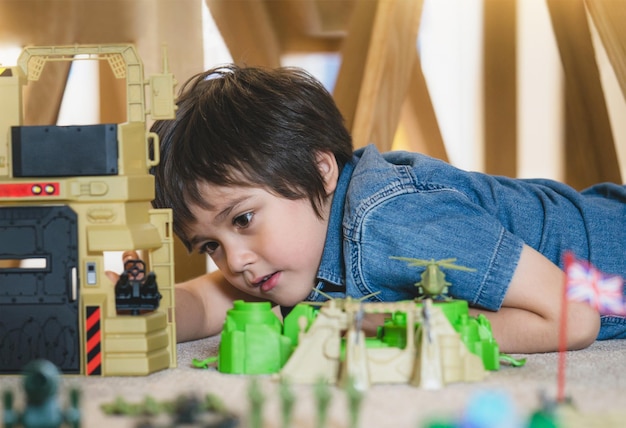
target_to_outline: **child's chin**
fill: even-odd
[[[304,302],[307,297],[309,296],[309,292],[307,292],[307,293],[301,296],[297,295],[290,296],[286,296],[282,298],[279,299],[275,299],[274,302],[275,303],[281,306],[290,307],[296,306],[298,304]]]
[[[273,302],[280,306],[287,307],[292,307],[297,305],[297,304],[302,302],[302,300],[294,299],[280,299],[280,301]]]

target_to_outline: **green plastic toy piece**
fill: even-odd
[[[306,327],[310,326],[316,318],[319,309],[309,304],[302,304],[302,303],[295,306],[288,315],[284,318],[284,325],[283,334],[289,338],[294,348],[298,343],[298,336],[301,328],[300,324],[301,320],[306,320]]]
[[[479,356],[482,360],[486,370],[498,370],[500,366],[499,351],[499,347],[493,336],[490,323],[486,317],[481,314],[477,317],[470,317],[468,312],[461,315],[453,325],[470,351]]]
[[[359,388],[356,383],[354,378],[350,377],[345,388],[348,404],[349,409],[350,421],[349,428],[357,428],[359,419],[360,409],[364,396],[364,391]]]
[[[314,389],[317,408],[316,427],[319,428],[324,428],[326,425],[328,414],[328,410],[330,402],[332,398],[332,393],[328,384],[326,380],[321,377],[315,384]]]
[[[147,395],[142,402],[129,402],[119,395],[114,402],[101,404],[101,411],[107,415],[114,416],[158,418],[162,415],[170,416],[173,421],[173,426],[197,426],[207,420],[211,420],[212,426],[222,426],[227,427],[236,426],[238,418],[228,409],[220,397],[209,393],[202,399],[194,395],[179,395],[175,399],[166,401],[157,401],[154,397]],[[143,426],[139,422],[136,426]]]
[[[301,303],[295,306],[285,318],[283,324],[273,311],[270,302],[245,302],[240,300],[234,302],[233,308],[227,312],[218,356],[203,360],[193,359],[193,365],[202,369],[216,362],[219,372],[235,374],[271,374],[280,372],[298,345],[301,332],[305,333],[317,319],[320,309],[307,303]],[[481,358],[485,370],[495,371],[499,369],[501,362],[514,366],[522,366],[526,360],[518,360],[499,352],[499,347],[493,336],[489,320],[483,315],[475,317],[469,315],[469,306],[466,301],[450,299],[431,303],[441,310],[470,352]],[[397,310],[379,327],[377,336],[366,338],[365,345],[367,349],[390,347],[406,349],[407,325],[407,313],[403,310]],[[424,300],[403,302],[410,305],[414,304],[419,308],[424,305]],[[341,342],[340,361],[345,360],[345,343]]]
[[[20,411],[13,408],[14,404],[13,392],[5,391],[3,395],[4,413],[2,423],[5,428],[21,427],[30,428],[49,428],[66,427],[77,428],[81,427],[80,394],[79,390],[72,388],[69,393],[69,404],[66,409],[62,409],[57,396],[61,379],[61,374],[57,366],[48,360],[38,359],[29,362],[23,369],[22,385],[26,397],[24,409]]]
[[[250,409],[249,424],[251,428],[262,428],[263,412],[263,406],[265,399],[263,392],[260,387],[258,380],[259,379],[253,378],[249,385],[248,392],[248,396]]]
[[[218,362],[218,370],[223,373],[244,374],[268,374],[278,372],[286,362],[292,351],[293,346],[290,340],[282,334],[282,325],[279,319],[273,311],[269,302],[245,302],[240,300],[234,302],[234,307],[228,311],[222,334]]]
[[[290,428],[292,424],[293,412],[293,408],[295,403],[296,397],[294,392],[288,380],[284,378],[282,378],[279,386],[279,390],[281,402],[282,422],[282,428]]]
[[[201,360],[196,358],[192,358],[192,365],[197,368],[209,368],[210,365],[217,363],[219,357],[215,356]]]
[[[500,356],[500,361],[504,363],[508,364],[514,367],[520,367],[524,366],[526,362],[526,358],[523,358],[517,359],[507,354],[501,353]]]
[[[493,336],[490,323],[487,318],[482,315],[475,317],[470,317],[468,302],[461,300],[436,301],[432,303],[441,309],[470,351],[482,359],[485,370],[497,371],[500,366],[500,358],[499,347]],[[406,345],[406,313],[394,313],[378,331],[378,339],[386,344],[403,349]],[[418,306],[423,305],[419,301]]]

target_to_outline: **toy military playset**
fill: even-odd
[[[455,258],[437,261],[393,257],[416,267],[425,267],[416,285],[421,296],[415,301],[376,303],[350,299],[330,299],[319,308],[310,302],[297,304],[281,323],[268,302],[250,303],[237,300],[227,314],[222,333],[218,358],[194,361],[200,368],[216,361],[218,370],[225,373],[252,374],[279,373],[281,377],[296,383],[312,384],[321,379],[332,384],[345,384],[349,378],[359,389],[364,390],[374,383],[406,383],[426,389],[440,389],[447,383],[480,381],[488,370],[499,370],[501,359],[516,365],[524,364],[506,355],[501,355],[486,316],[470,317],[467,301],[453,300],[446,295],[449,284],[442,269],[473,270],[453,263]],[[386,314],[387,318],[375,338],[365,337],[361,325],[364,314]]]
[[[146,374],[176,365],[173,288],[173,235],[171,231],[171,210],[152,210],[151,201],[154,197],[154,180],[148,169],[159,162],[159,150],[150,151],[150,145],[159,146],[158,136],[147,131],[146,114],[155,119],[174,118],[174,78],[167,70],[144,81],[143,65],[133,45],[85,45],[24,48],[16,66],[0,68],[0,268],[0,374],[18,373],[32,359],[48,359],[64,373],[105,376]],[[38,80],[48,61],[77,61],[82,59],[107,61],[115,77],[126,81],[127,122],[123,123],[70,126],[25,126],[23,122],[22,91],[27,82]],[[143,285],[138,278],[125,276],[127,283],[114,286],[104,275],[104,252],[134,250],[143,250],[153,275],[146,276],[152,283]],[[150,111],[146,107],[146,86],[150,94]]]

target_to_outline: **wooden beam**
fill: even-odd
[[[413,69],[411,73],[411,79],[407,96],[403,105],[400,124],[404,131],[406,140],[406,145],[405,149],[425,154],[445,161],[449,160],[428,89],[427,84],[420,65],[419,57],[417,57],[413,65]]]
[[[126,87],[126,83],[125,79],[117,79],[114,75],[108,61],[99,61],[100,114],[100,123],[122,123],[126,121],[127,116]]]
[[[599,34],[620,86],[623,95],[626,100],[626,2],[621,0],[608,1],[604,0],[585,0],[586,6]]]
[[[8,44],[14,44],[20,48],[29,45],[71,44],[75,36],[75,28],[71,22],[66,25],[54,25],[65,18],[74,16],[76,12],[76,4],[72,2],[64,2],[57,5],[43,0],[24,2],[17,0],[7,0],[0,3],[0,40]],[[39,81],[29,82],[24,89],[23,95],[24,113],[24,125],[47,125],[56,124],[71,63],[47,63]]]
[[[327,35],[340,33],[345,36],[350,19],[356,4],[361,0],[314,0],[317,7],[321,25],[321,34]]]
[[[272,21],[281,40],[298,35],[317,38],[334,37],[345,37],[352,10],[357,0],[264,0]]]
[[[485,0],[483,4],[484,22],[483,48],[484,52],[484,140],[485,172],[492,174],[503,175],[513,177],[517,175],[517,90],[516,31],[516,0]]]
[[[336,102],[345,119],[348,129],[353,129],[359,95],[363,82],[368,49],[372,33],[373,24],[377,6],[377,1],[365,1],[359,3],[353,12],[348,28],[348,33],[345,39],[341,50],[342,62],[333,93]]]
[[[297,34],[280,40],[282,54],[296,53],[336,53],[341,50],[343,42],[343,37],[311,37]]]
[[[298,34],[303,35],[320,34],[322,27],[321,19],[316,4],[316,0],[263,0],[268,14],[271,16],[271,20],[276,32],[281,40]]]
[[[581,189],[602,181],[611,181],[621,183],[621,176],[606,104],[604,96],[583,0],[547,0],[548,7],[562,62],[565,76],[566,127],[565,132],[565,181],[577,189]]]
[[[45,70],[41,75],[39,80],[28,82],[23,92],[24,116],[24,125],[55,125],[57,122],[70,68],[70,63],[64,62],[53,63],[49,62],[45,66]]]
[[[207,256],[203,254],[188,252],[181,240],[175,235],[174,244],[175,281],[177,284],[197,277],[207,273]]]
[[[280,66],[281,48],[280,43],[264,1],[260,0],[206,0],[207,4],[215,22],[231,54],[234,63],[241,65],[275,67]]]
[[[411,72],[416,56],[416,43],[423,1],[385,0],[357,2],[343,50],[343,62],[336,85],[335,97],[351,129],[355,148],[361,147],[372,142],[383,152],[391,149],[398,122],[411,77]]]

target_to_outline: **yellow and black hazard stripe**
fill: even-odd
[[[86,321],[85,330],[86,344],[85,348],[86,356],[86,375],[101,375],[101,310],[100,306],[86,306]]]

